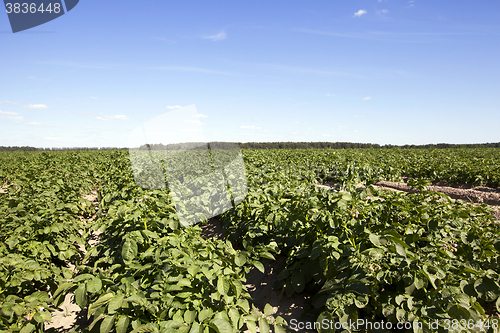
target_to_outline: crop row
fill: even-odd
[[[2,153],[0,174],[3,190],[0,197],[0,330],[11,332],[43,332],[43,324],[68,293],[74,293],[76,303],[87,311],[89,324],[83,331],[118,332],[238,332],[245,330],[267,332],[272,325],[276,332],[283,332],[286,324],[281,317],[272,318],[270,305],[263,310],[265,317],[252,308],[250,296],[243,284],[251,267],[264,271],[259,258],[273,260],[276,253],[287,256],[286,267],[279,275],[276,287],[288,295],[306,292],[313,295],[312,306],[318,319],[346,322],[360,318],[390,322],[430,322],[435,319],[484,319],[486,306],[493,303],[500,311],[499,260],[500,242],[498,225],[486,206],[474,206],[452,201],[445,195],[422,190],[426,180],[499,186],[498,149],[454,149],[448,150],[342,150],[317,150],[243,151],[249,192],[244,201],[221,216],[227,229],[227,240],[205,239],[199,226],[181,228],[169,190],[144,190],[135,184],[128,153],[124,151],[107,151]],[[404,177],[416,178],[409,183],[421,190],[408,195],[375,191],[370,185],[379,180],[398,180]],[[338,183],[343,192],[327,191],[313,186],[318,182]],[[98,193],[98,211],[82,196],[93,189]],[[98,229],[102,231],[100,242],[90,249],[87,244],[89,235]],[[95,213],[96,217],[90,225],[83,222]]]

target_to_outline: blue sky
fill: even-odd
[[[6,12],[0,15],[0,146],[26,145],[39,147],[128,146],[128,135],[140,124],[180,106],[195,105],[207,141],[343,141],[388,144],[463,143],[498,142],[500,118],[500,2],[494,1],[409,0],[325,1],[100,1],[82,0],[72,11],[53,21],[26,31],[12,34]]]

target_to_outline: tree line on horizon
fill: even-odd
[[[460,144],[453,144],[445,143],[418,145],[393,145],[389,144],[385,145],[366,143],[338,142],[249,142],[245,143],[223,142],[213,142],[208,145],[220,149],[232,149],[236,143],[242,149],[371,149],[389,149],[393,148],[408,149],[428,149],[433,148],[437,149],[456,148],[500,148],[500,142],[494,143]],[[0,151],[67,151],[90,150],[110,150],[127,149],[129,148],[106,147],[72,147],[50,148],[39,148],[27,146],[0,146]],[[138,150],[175,150],[198,149],[206,149],[206,143],[192,143],[169,144],[165,145],[161,144],[152,144],[142,145]]]

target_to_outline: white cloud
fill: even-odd
[[[213,41],[220,41],[226,39],[227,37],[226,33],[223,31],[220,32],[214,35],[204,36],[201,37],[204,39],[209,39]]]
[[[368,96],[366,97],[364,97],[363,100],[369,100],[372,98]]]
[[[299,124],[299,121],[296,121],[293,123],[298,124]]]
[[[377,14],[381,15],[379,14],[386,14],[390,11],[387,9],[381,9],[383,10],[379,10],[378,9]]]
[[[186,124],[187,123],[202,125],[206,125],[206,124],[202,122],[198,119],[194,120],[185,120]]]
[[[27,124],[28,126],[39,127],[55,127],[52,125],[44,124],[36,122],[31,122]]]
[[[89,96],[90,99],[98,99],[98,97],[94,96]]]
[[[328,94],[325,95],[327,96],[329,96],[332,97],[336,95],[328,93]]]
[[[182,131],[182,132],[189,133],[198,133],[201,131],[197,129],[185,129],[183,130]]]
[[[253,126],[242,126],[244,125],[240,126],[241,129],[245,129],[258,130],[262,129],[261,127]]]
[[[354,15],[355,18],[356,16],[359,17],[363,15],[363,14],[367,14],[367,11],[365,10],[358,10]]]
[[[292,132],[293,135],[297,135],[299,133],[297,132]]]
[[[49,141],[60,141],[60,139],[55,137],[47,137],[45,138],[44,139],[44,140]]]
[[[208,116],[203,114],[198,114],[194,117],[201,118],[208,118]]]
[[[19,114],[14,112],[8,112],[0,111],[0,115],[11,116],[19,116]]]
[[[31,79],[35,79],[37,78],[33,76],[29,76],[26,78]]]
[[[15,105],[19,104],[17,102],[7,101],[0,101],[0,104],[10,104]]]
[[[129,118],[127,116],[123,115],[116,115],[114,116],[109,116],[99,117],[101,116],[94,118],[97,120],[101,120],[105,121],[112,120],[128,120]]]
[[[48,109],[48,106],[43,104],[28,104],[30,105],[26,105],[23,107],[30,109]]]
[[[174,106],[167,106],[166,108],[171,110],[175,109],[182,108],[180,105],[176,105]]]

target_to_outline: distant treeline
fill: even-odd
[[[361,149],[372,148],[386,148],[417,149],[434,148],[438,149],[449,148],[500,148],[500,142],[496,143],[468,144],[450,144],[444,143],[421,145],[383,145],[367,143],[336,142],[264,142],[260,143],[251,142],[247,143],[237,143],[243,149],[308,149],[312,148],[317,149],[348,149],[357,148]]]
[[[452,144],[444,143],[420,145],[383,145],[367,143],[335,142],[257,142],[239,143],[217,142],[208,143],[212,149],[216,148],[221,149],[230,149],[235,147],[235,144],[244,149],[359,149],[376,148],[387,149],[391,148],[412,149],[426,149],[433,148],[437,149],[452,148],[500,148],[500,142],[494,143],[466,144]],[[126,149],[128,148],[104,147],[77,147],[55,148],[38,148],[26,146],[18,147],[19,146],[8,147],[0,146],[0,151],[57,151],[92,150],[111,150]],[[150,144],[144,145],[138,148],[140,150],[176,150],[199,149],[206,149],[206,143],[190,142],[191,143],[170,144],[166,145],[160,144]]]
[[[87,150],[114,150],[123,149],[125,148],[107,147],[73,147],[51,148],[40,148],[25,146],[14,146],[10,147],[0,146],[0,151],[66,151]]]

